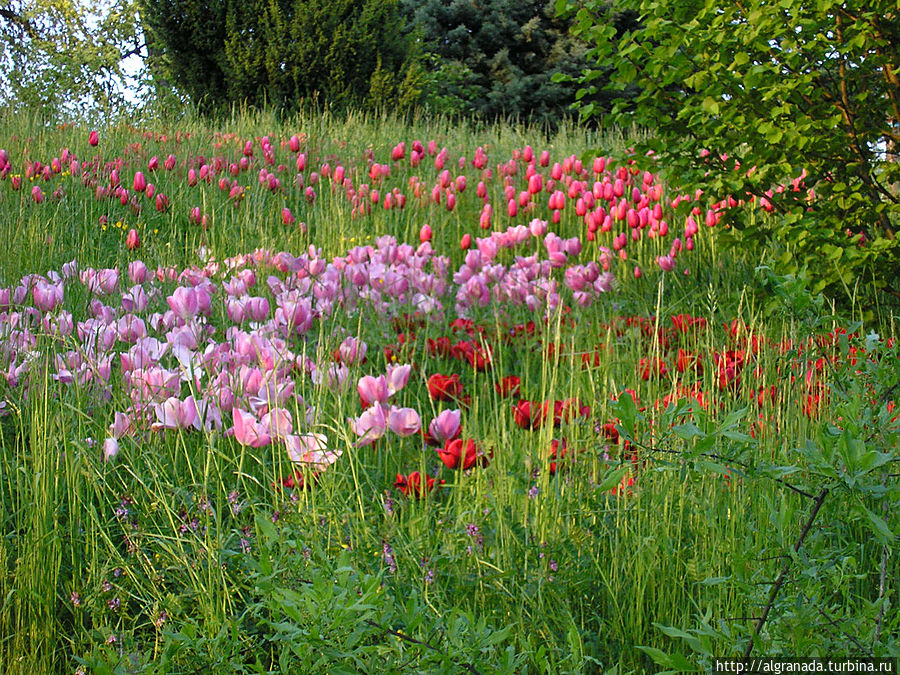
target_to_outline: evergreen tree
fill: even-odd
[[[410,41],[402,36],[402,22],[396,0],[144,0],[142,17],[149,42],[158,55],[151,67],[180,87],[206,110],[241,100],[256,106],[273,105],[291,109],[312,98],[339,108],[350,106],[396,105],[399,100],[409,101],[409,75],[414,66],[410,53]]]
[[[516,116],[537,120],[554,121],[567,114],[580,86],[570,81],[587,67],[587,43],[568,34],[568,23],[554,16],[553,3],[541,0],[401,0],[409,27],[422,43],[422,48],[431,55],[429,62],[430,81],[424,99],[439,112],[472,113],[487,117]],[[598,89],[590,93],[583,103],[594,102],[598,112],[611,107],[609,96]],[[633,17],[623,15],[609,18],[615,25],[634,25]]]
[[[204,111],[221,102],[226,93],[225,52],[225,26],[229,0],[206,0],[199,2],[188,0],[141,0],[141,21],[148,47],[148,66],[155,76],[178,87]]]

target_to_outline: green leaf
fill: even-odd
[[[695,424],[690,422],[672,427],[672,432],[677,436],[685,440],[690,440],[697,437],[702,437],[707,434]]]
[[[856,507],[863,512],[866,517],[867,524],[879,542],[884,545],[891,546],[895,544],[898,536],[890,529],[884,518],[877,515],[860,502]]]
[[[707,95],[703,100],[701,104],[701,108],[703,111],[712,115],[718,115],[720,110],[719,102]]]
[[[602,492],[607,492],[620,485],[622,480],[629,470],[629,466],[622,466],[622,467],[608,470],[596,489]]]

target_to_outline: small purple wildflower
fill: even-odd
[[[155,620],[154,619],[154,624],[157,629],[161,629],[166,622],[168,617],[167,612],[164,610],[159,613],[159,614]]]
[[[384,561],[392,575],[397,572],[397,566],[391,545],[385,540],[383,540],[383,553]]]

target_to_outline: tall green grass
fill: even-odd
[[[809,505],[803,497],[755,471],[732,465],[728,475],[678,458],[692,443],[665,433],[664,412],[652,403],[677,389],[674,374],[640,380],[637,363],[661,349],[636,326],[613,331],[618,316],[638,315],[667,328],[668,317],[683,312],[706,318],[710,328],[682,337],[682,348],[708,354],[733,344],[723,324],[738,318],[750,334],[799,343],[806,337],[798,317],[771,311],[752,271],[764,256],[725,253],[713,234],[698,238],[688,275],[636,281],[624,265],[617,268],[618,289],[571,324],[558,314],[542,337],[498,351],[494,373],[461,372],[473,400],[463,430],[493,452],[489,466],[470,473],[441,471],[446,484],[427,500],[407,499],[391,487],[396,473],[434,473],[441,463],[413,437],[356,449],[346,419],[359,413],[353,385],[345,395],[298,375],[296,387],[317,411],[316,424],[345,455],[306,491],[273,487],[292,470],[285,453],[271,446],[254,451],[218,434],[174,433],[123,439],[117,460],[104,463],[99,447],[114,412],[128,405],[125,393],[115,388],[108,402],[91,386],[62,386],[51,379],[53,353],[71,347],[41,337],[39,365],[19,389],[0,388],[14,403],[0,425],[0,669],[8,673],[115,672],[279,671],[279,632],[295,592],[304,600],[307,632],[295,639],[336,649],[327,672],[363,653],[386,669],[448,672],[470,663],[484,672],[654,672],[658,666],[642,646],[669,652],[686,650],[678,632],[705,626],[711,655],[730,656],[743,644],[785,556],[800,536]],[[345,200],[320,183],[318,203],[307,209],[296,191],[286,197],[307,232],[281,226],[277,197],[255,190],[237,209],[223,197],[199,206],[213,218],[208,232],[187,224],[184,208],[194,203],[182,178],[158,173],[156,184],[182,210],[122,217],[121,210],[84,197],[38,208],[0,182],[0,218],[8,252],[0,267],[0,285],[14,285],[23,274],[57,269],[71,258],[96,266],[128,263],[120,220],[142,232],[141,258],[152,265],[195,265],[202,245],[219,260],[260,247],[300,252],[313,243],[330,257],[384,233],[415,242],[423,221],[435,228],[434,246],[460,264],[459,236],[476,231],[478,211],[411,207],[354,221]],[[896,542],[878,543],[864,520],[837,500],[828,501],[796,568],[794,606],[779,604],[766,624],[760,648],[767,653],[800,656],[832,654],[867,634],[872,653],[897,655]],[[170,138],[180,132],[179,158],[208,152],[213,136],[284,139],[305,132],[312,166],[332,155],[362,164],[367,148],[384,162],[395,142],[435,139],[457,156],[485,146],[494,165],[525,145],[550,150],[554,161],[598,148],[615,155],[629,142],[566,125],[550,137],[539,129],[506,125],[476,127],[441,119],[398,120],[387,115],[303,116],[283,122],[268,114],[238,115],[213,127],[199,118],[102,128],[101,157],[118,157],[139,137],[138,158],[168,154],[169,142],[135,135],[135,126]],[[830,411],[810,420],[789,382],[787,356],[765,348],[736,391],[720,391],[713,367],[693,379],[723,404],[710,415],[718,423],[733,409],[750,406],[741,431],[760,413],[772,418],[771,429],[752,446],[753,462],[795,467],[805,481],[812,470],[794,450],[823,431]],[[521,375],[524,399],[580,398],[592,406],[592,420],[530,432],[520,429],[492,384],[512,372]],[[87,129],[48,127],[30,119],[5,119],[0,137],[12,156],[48,160],[66,146],[87,154]],[[345,332],[367,340],[370,363],[351,368],[350,382],[383,369],[382,345],[397,337],[370,316],[321,322],[309,347],[319,359],[335,350]],[[646,418],[641,437],[659,453],[635,445],[635,457],[605,443],[593,427],[618,416],[610,398],[638,387]],[[424,340],[447,334],[447,326],[427,325],[420,330],[408,358],[421,366],[396,403],[419,409],[425,423],[441,408],[428,400],[423,376],[448,367],[427,357]],[[574,458],[552,475],[546,470],[550,441],[565,432]],[[621,465],[637,480],[629,491],[597,487]],[[567,356],[602,344],[600,365],[585,369]],[[647,271],[666,248],[650,242],[638,260]],[[757,411],[753,393],[778,384],[778,395]],[[557,232],[574,234],[579,226],[570,208]],[[721,437],[712,450],[725,456],[738,446]],[[877,330],[893,336],[897,321],[887,316]],[[879,513],[896,532],[897,513]],[[598,257],[590,245],[581,260]]]

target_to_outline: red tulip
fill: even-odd
[[[551,441],[551,449],[549,454],[550,460],[561,460],[568,452],[567,440],[563,439],[561,440],[553,439]],[[549,465],[549,471],[550,475],[555,475],[558,467],[557,461],[551,461]]]
[[[520,378],[517,376],[508,376],[495,383],[495,389],[500,397],[511,397],[518,396],[520,391]]]
[[[159,212],[166,212],[169,207],[169,202],[167,197],[162,193],[156,194],[156,210]]]
[[[590,407],[581,403],[576,397],[567,399],[554,401],[554,416],[553,421],[555,427],[570,421],[574,417],[578,416],[586,418],[590,416]]]
[[[426,474],[424,485],[419,471],[415,471],[406,476],[398,473],[393,486],[405,495],[421,498],[431,491],[437,486],[444,484],[444,479],[437,482],[435,478],[431,477]]]
[[[513,408],[515,424],[524,429],[534,430],[542,426],[548,416],[549,410],[549,402],[545,401],[541,403],[524,400],[520,400]]]
[[[133,250],[137,249],[140,245],[140,239],[137,231],[133,228],[129,230],[129,231],[126,237],[126,246],[129,250]]]
[[[424,224],[420,230],[419,236],[420,242],[424,243],[430,241],[432,237],[432,229],[428,224]]]
[[[468,250],[471,245],[471,236],[469,233],[465,233],[461,239],[460,246],[462,250]]]
[[[282,220],[284,225],[289,226],[294,224],[295,218],[291,211],[287,206],[282,209]]]
[[[97,146],[99,142],[99,137],[97,131],[91,131],[89,135],[89,139],[88,141],[90,146]]]
[[[462,385],[457,374],[446,376],[439,374],[434,374],[428,380],[427,385],[430,396],[435,400],[454,400],[458,398],[462,395],[463,389]]]
[[[483,466],[487,465],[489,457],[472,439],[455,439],[446,441],[443,447],[437,451],[444,464],[450,469],[462,468],[463,470],[467,470],[479,463]]]

